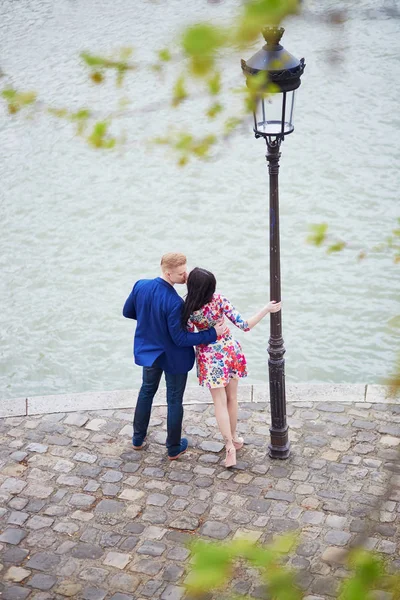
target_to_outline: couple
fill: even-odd
[[[187,261],[185,255],[178,253],[167,253],[161,259],[161,276],[154,279],[137,281],[123,308],[123,316],[137,321],[134,343],[134,353],[135,363],[143,367],[143,379],[136,406],[133,424],[133,448],[139,451],[143,448],[150,418],[153,399],[164,371],[166,381],[167,393],[167,441],[168,459],[175,460],[187,450],[188,442],[186,438],[181,438],[183,411],[183,397],[188,373],[192,368],[196,357],[192,346],[196,346],[197,372],[200,384],[209,388],[213,399],[216,419],[226,447],[225,467],[233,467],[236,463],[236,453],[243,445],[243,439],[237,436],[237,395],[238,379],[246,376],[246,361],[239,343],[235,341],[225,322],[225,317],[242,330],[249,331],[269,313],[280,311],[281,304],[272,301],[246,322],[226,298],[215,292],[216,282],[214,275],[208,271],[197,267],[187,274]],[[188,292],[184,302],[174,288],[175,284],[187,284]]]

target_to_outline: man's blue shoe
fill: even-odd
[[[172,455],[168,455],[168,459],[170,460],[174,460],[178,459],[181,455],[185,453],[188,447],[188,440],[185,438],[181,438],[180,448],[177,454],[170,456]]]
[[[142,440],[134,436],[133,435],[132,441],[133,449],[138,451],[143,449],[143,448],[146,444],[145,442],[146,438],[142,439]]]

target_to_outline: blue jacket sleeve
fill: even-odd
[[[135,285],[131,292],[124,305],[123,310],[123,316],[127,318],[135,319],[136,320],[137,319],[135,303],[134,294]]]
[[[181,324],[181,315],[182,305],[177,305],[167,316],[168,329],[172,339],[175,344],[180,347],[188,347],[203,344],[208,344],[216,341],[217,337],[215,328],[211,328],[202,332],[192,333],[184,330]]]

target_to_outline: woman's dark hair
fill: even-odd
[[[195,267],[189,274],[187,282],[188,293],[185,299],[181,318],[182,326],[186,329],[188,319],[192,313],[211,301],[211,300],[216,288],[216,280],[214,275],[210,272],[201,268]]]

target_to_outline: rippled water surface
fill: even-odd
[[[117,92],[110,81],[99,88],[90,83],[77,55],[84,49],[103,52],[125,45],[135,46],[135,60],[150,67],[155,49],[164,47],[190,19],[229,22],[240,2],[208,3],[204,0],[58,0],[0,0],[0,67],[6,75],[1,81],[19,88],[37,90],[46,103],[59,107],[89,106],[104,115],[118,104],[116,98],[131,97],[130,113],[113,124],[127,136],[124,150],[110,153],[93,150],[75,135],[70,125],[45,114],[10,118],[1,106],[0,137],[1,238],[0,393],[1,398],[80,391],[131,388],[138,384],[141,370],[132,366],[131,345],[134,323],[121,318],[122,305],[136,279],[157,276],[160,256],[171,249],[186,252],[191,266],[199,265],[215,271],[219,287],[246,317],[268,301],[268,180],[263,142],[244,132],[221,144],[214,161],[190,164],[182,170],[163,148],[153,148],[147,141],[183,124],[200,131],[204,121],[201,100],[189,103],[181,113],[161,106],[168,97],[168,85],[144,67],[129,77],[125,89]],[[388,254],[372,252],[362,263],[356,260],[359,250],[371,248],[388,236],[399,213],[399,122],[400,19],[367,2],[336,30],[316,19],[314,2],[307,17],[287,21],[283,43],[295,56],[306,56],[307,66],[296,103],[296,131],[283,144],[280,176],[283,312],[287,380],[293,381],[328,382],[379,382],[393,365],[399,330],[387,324],[398,312],[398,268]],[[267,381],[267,345],[269,326],[267,319],[250,334],[238,333],[249,363],[249,382]],[[309,223],[327,222],[336,235],[350,243],[351,249],[333,257],[304,243]],[[233,88],[241,84],[239,55],[225,60],[225,78]],[[328,66],[329,51],[336,40],[346,61]],[[158,109],[146,110],[150,101]]]

